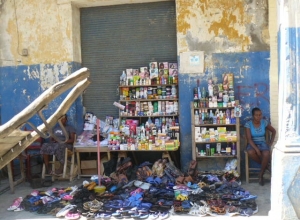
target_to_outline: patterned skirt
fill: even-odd
[[[60,143],[44,143],[41,148],[40,153],[42,154],[51,155],[55,155],[55,156],[59,162],[63,164],[64,163],[65,155],[65,148],[72,150],[73,146],[72,144]]]

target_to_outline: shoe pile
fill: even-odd
[[[10,211],[19,211],[24,209],[31,212],[36,212],[40,214],[47,214],[68,219],[78,219],[82,216],[98,219],[121,218],[150,219],[165,219],[172,215],[181,214],[199,216],[234,215],[251,216],[259,210],[255,201],[257,196],[251,194],[242,188],[235,173],[211,172],[199,173],[196,169],[197,165],[194,160],[190,164],[188,171],[184,173],[177,168],[174,164],[165,160],[158,160],[154,163],[145,162],[134,168],[130,158],[127,158],[117,165],[115,172],[111,173],[110,177],[105,176],[101,178],[101,185],[106,187],[106,192],[99,192],[95,189],[98,184],[98,179],[92,178],[90,182],[84,181],[82,185],[59,189],[55,188],[45,191],[34,191],[23,199],[20,197],[14,200],[12,205],[7,209]],[[132,174],[135,169],[135,175]]]

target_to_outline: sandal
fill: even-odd
[[[186,177],[184,177],[183,182],[185,184],[187,184],[189,182],[194,182],[194,180],[190,175]]]
[[[21,203],[23,200],[23,198],[21,197],[16,198],[13,202],[13,204],[6,210],[11,211],[16,210],[21,204]]]
[[[180,176],[176,178],[176,185],[178,185],[183,184],[184,178],[186,177],[182,176]]]
[[[90,191],[94,189],[97,184],[95,183],[97,182],[92,182],[88,185],[87,189]]]
[[[73,219],[71,220],[75,219],[79,219],[80,218],[80,214],[79,213],[75,213],[69,212],[65,215],[65,219]]]
[[[177,212],[182,212],[182,201],[178,200],[175,200],[174,203],[173,207],[174,209],[175,214]]]
[[[75,207],[77,206],[75,205],[69,205],[71,204],[67,205],[58,212],[57,212],[56,216],[57,218],[62,217],[64,217],[69,211]]]
[[[196,174],[197,165],[197,161],[196,160],[192,160],[189,165],[188,174],[188,175],[193,176],[197,175]]]
[[[154,163],[152,167],[152,171],[153,175],[158,175],[158,171],[157,170],[159,167],[159,163],[160,163],[163,161],[160,159],[158,160]]]

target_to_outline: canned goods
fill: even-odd
[[[152,95],[152,87],[148,87],[147,92],[148,95]]]
[[[162,94],[162,87],[161,86],[157,86],[157,93],[160,97]]]

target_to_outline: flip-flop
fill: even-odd
[[[74,219],[79,219],[80,218],[80,214],[78,213],[73,213],[69,212],[65,215],[65,219],[76,220]]]
[[[146,166],[150,166],[153,164],[148,161],[146,161],[144,162],[143,163],[139,165],[139,168]]]

